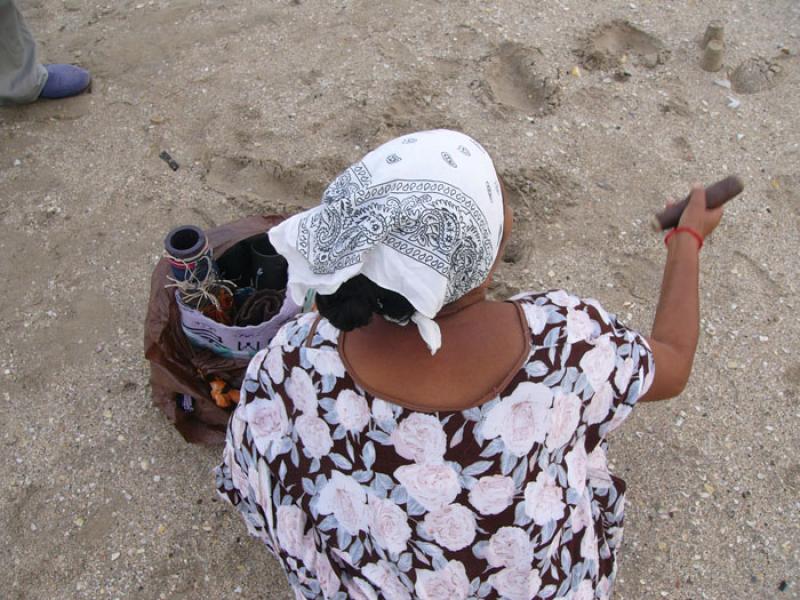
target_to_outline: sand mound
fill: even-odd
[[[774,60],[768,60],[762,57],[752,57],[739,64],[732,74],[730,79],[733,91],[745,94],[755,93],[773,88],[786,76],[785,68]]]
[[[609,23],[602,24],[591,31],[582,42],[576,52],[587,69],[598,69],[605,70],[616,67],[627,62],[631,59],[638,64],[651,68],[666,62],[670,54],[661,39],[638,28],[627,21],[616,20]]]

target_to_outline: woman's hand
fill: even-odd
[[[710,235],[719,224],[723,214],[723,207],[712,209],[706,208],[706,195],[704,187],[699,184],[695,184],[692,188],[689,202],[682,214],[680,219],[679,226],[692,228],[700,234],[704,239]]]
[[[680,394],[685,387],[690,376],[699,335],[699,247],[689,235],[679,233],[669,245],[669,250],[662,283],[661,293],[649,342],[654,355],[655,375],[651,389],[643,396],[642,400],[654,400],[670,398]],[[689,201],[681,216],[679,226],[690,228],[704,238],[710,235],[720,222],[724,208],[707,209],[705,188],[696,184],[692,189]]]

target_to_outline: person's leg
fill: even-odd
[[[35,42],[23,18],[12,0],[0,0],[0,104],[9,104],[33,102],[38,98],[48,79],[48,72],[37,60]]]

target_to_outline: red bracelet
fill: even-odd
[[[702,236],[695,230],[689,227],[676,227],[665,236],[664,242],[667,246],[670,240],[675,234],[683,232],[688,233],[693,237],[694,237],[698,244],[698,253],[703,246],[704,241]]]

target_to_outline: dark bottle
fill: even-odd
[[[285,290],[288,280],[288,264],[285,258],[277,253],[266,233],[250,241],[250,246],[252,269],[252,278],[253,286],[258,290],[268,289],[277,290]]]
[[[164,241],[164,245],[174,278],[179,281],[184,281],[191,278],[198,282],[204,281],[213,265],[211,251],[203,230],[193,225],[187,225],[174,228],[167,235]]]

